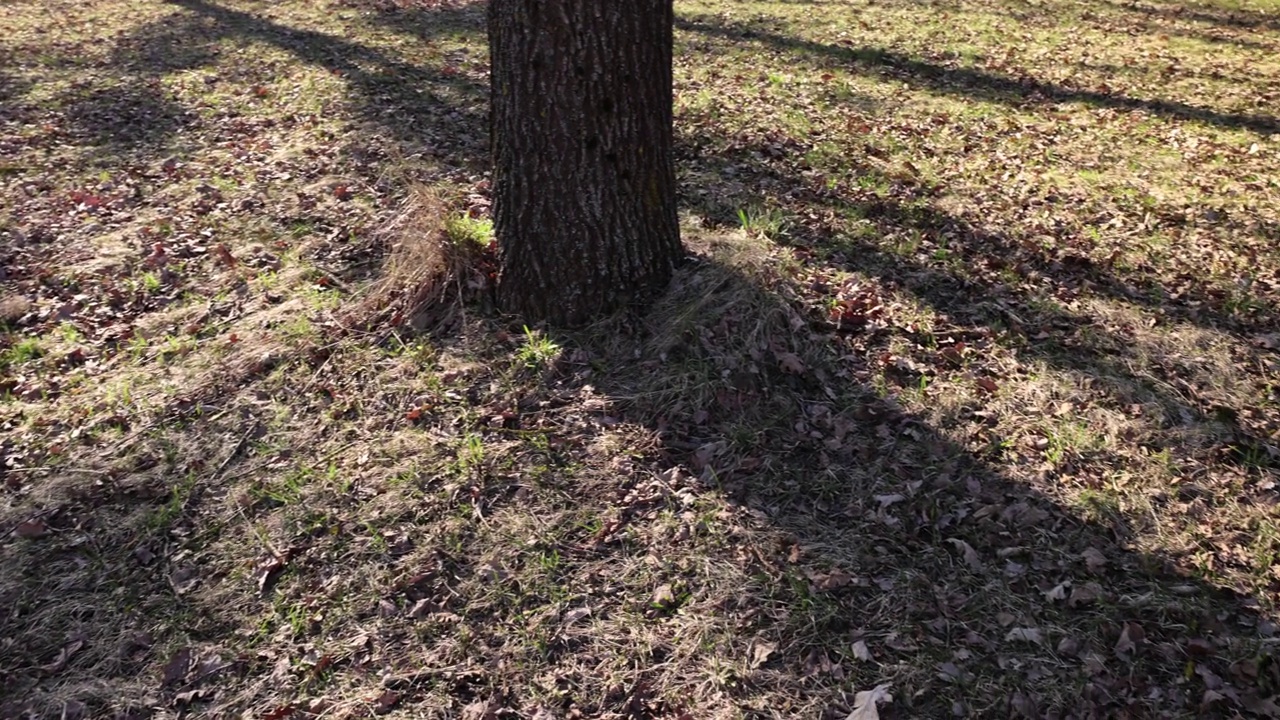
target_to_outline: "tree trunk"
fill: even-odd
[[[503,309],[533,321],[570,326],[644,300],[665,286],[682,255],[677,218],[672,147],[672,0],[491,0],[489,13],[494,214],[501,264],[497,298]]]

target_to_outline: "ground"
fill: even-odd
[[[676,113],[683,233],[692,257],[658,304],[571,334],[524,327],[492,309],[483,7],[427,0],[95,0],[21,0],[0,4],[0,447],[0,717],[172,717],[831,718],[878,707],[880,717],[1280,717],[1280,613],[1280,4],[1045,0],[681,2],[677,3]]]

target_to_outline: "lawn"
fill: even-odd
[[[571,334],[527,328],[492,309],[484,6],[464,0],[9,0],[0,17],[0,718],[235,716],[266,718],[847,718],[863,692],[881,687],[880,718],[1280,717],[1280,3],[1051,0],[677,2],[676,35],[677,168],[688,263],[658,303]]]

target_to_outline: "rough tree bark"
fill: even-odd
[[[530,320],[570,327],[647,298],[667,284],[682,253],[678,228],[672,148],[672,0],[491,0],[489,12],[494,215],[501,265],[497,297],[502,308]]]

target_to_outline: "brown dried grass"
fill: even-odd
[[[353,331],[373,332],[381,338],[404,327],[419,332],[435,332],[451,325],[459,318],[467,291],[485,283],[477,274],[478,248],[469,243],[455,242],[447,231],[447,219],[456,212],[454,200],[437,188],[420,185],[411,189],[399,212],[378,231],[390,249],[379,278],[353,302],[349,304],[339,320],[342,326]]]

